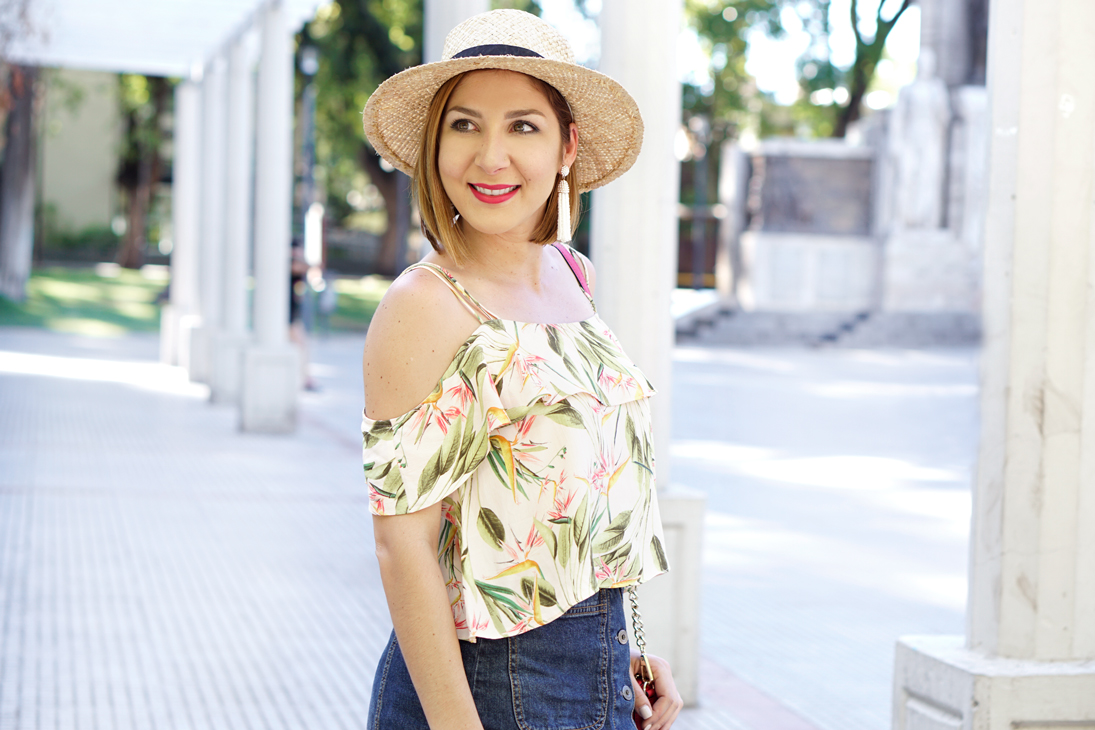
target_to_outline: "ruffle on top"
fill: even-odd
[[[492,320],[481,324],[458,351],[436,388],[418,407],[392,420],[363,419],[364,465],[374,515],[396,515],[420,510],[441,501],[444,519],[438,552],[460,639],[495,638],[518,634],[555,618],[602,587],[636,584],[667,570],[655,492],[653,444],[648,398],[656,392],[597,315],[582,322],[551,325]]]

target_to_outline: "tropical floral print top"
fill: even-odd
[[[457,352],[432,394],[410,412],[390,420],[363,419],[364,464],[373,515],[394,515],[417,511],[441,501],[443,518],[438,554],[459,638],[469,640],[516,635],[549,622],[600,589],[640,583],[668,570],[655,491],[653,441],[648,399],[655,391],[596,314],[585,321],[554,325],[508,321],[492,317],[447,272],[433,264],[418,264],[442,278],[482,322]]]

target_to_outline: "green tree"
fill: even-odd
[[[799,79],[807,94],[820,89],[844,87],[848,90],[848,101],[831,107],[832,137],[844,137],[850,124],[861,117],[863,100],[875,75],[878,64],[882,58],[887,39],[896,24],[911,5],[912,0],[880,0],[873,12],[865,8],[865,3],[860,0],[851,0],[849,22],[856,40],[855,58],[851,67],[843,70],[832,63],[828,44],[832,22],[829,12],[830,0],[811,0],[815,7],[809,18],[804,18],[804,25],[811,34],[812,42],[806,54],[799,59]],[[887,18],[886,8],[897,6]]]
[[[538,0],[492,0],[491,5],[491,10],[502,9],[516,9],[531,13],[538,16],[542,13]],[[586,0],[575,0],[577,6],[584,12],[586,12],[585,6]]]
[[[165,137],[164,122],[172,107],[172,82],[166,78],[122,73],[119,77],[119,95],[122,113],[123,133],[116,180],[121,192],[126,228],[116,258],[117,263],[127,268],[137,268],[142,264],[147,242],[150,215],[158,186],[166,164],[163,155]]]
[[[884,0],[879,3],[873,22],[874,32],[864,32],[859,10],[859,0],[851,0],[851,22],[856,39],[856,52],[855,61],[849,73],[849,101],[840,114],[833,135],[843,137],[849,124],[859,118],[863,99],[872,80],[884,50],[887,38],[900,18],[910,6],[912,0],[901,0],[901,4],[890,18],[884,18],[883,8],[887,4]]]
[[[384,199],[387,223],[377,263],[378,271],[389,274],[396,273],[398,252],[408,233],[410,221],[409,182],[406,176],[387,167],[367,142],[362,131],[361,113],[369,96],[382,81],[408,67],[421,63],[422,0],[336,0],[322,8],[302,32],[301,43],[313,43],[319,52],[320,64],[314,82],[317,86],[316,129],[317,164],[323,169],[328,196],[334,210],[346,212],[344,197],[354,187],[359,171],[363,171]]]
[[[683,116],[693,131],[705,128],[707,134],[694,138],[693,153],[704,155],[707,181],[717,180],[722,142],[739,136],[744,129],[750,129],[759,137],[789,133],[794,127],[792,112],[777,105],[769,95],[759,91],[753,78],[745,69],[745,56],[748,45],[747,36],[753,29],[760,28],[775,38],[785,33],[780,14],[785,0],[684,0],[685,19],[695,31],[710,60],[710,83],[703,86],[686,84],[682,90]],[[686,204],[706,204],[702,191],[694,191],[690,183],[692,171],[686,169],[682,179],[682,201]],[[702,119],[705,124],[695,124]]]
[[[775,38],[785,33],[780,17],[783,0],[685,0],[686,19],[695,30],[710,59],[711,85],[706,88],[689,85],[684,89],[684,108],[687,115],[703,114],[712,120],[714,137],[718,137],[747,126],[763,126],[762,116],[765,95],[758,91],[752,77],[745,69],[747,34],[754,28],[761,27]]]
[[[31,0],[0,0],[0,295],[18,301],[25,297],[25,286],[30,269],[33,229],[38,93],[40,69],[35,67],[10,63],[7,56],[10,44],[14,39],[41,35],[30,21],[29,10]]]
[[[834,18],[831,13],[831,0],[685,0],[686,17],[707,49],[711,61],[712,89],[685,88],[685,113],[703,113],[712,119],[713,133],[717,138],[720,124],[732,129],[750,126],[761,137],[776,133],[790,133],[806,125],[818,136],[843,137],[851,123],[860,118],[863,99],[873,79],[890,33],[911,4],[911,0],[880,0],[872,12],[864,0],[851,0],[849,18]],[[758,28],[775,38],[786,33],[781,16],[788,11],[795,13],[810,37],[809,47],[797,61],[798,75],[805,97],[789,108],[779,108],[768,95],[758,92],[754,82],[744,69],[748,33]],[[830,41],[834,24],[850,22],[856,41],[854,61],[849,68],[842,68],[832,63]],[[809,99],[811,93],[823,89],[836,89],[847,88],[847,100],[839,104],[814,105]]]

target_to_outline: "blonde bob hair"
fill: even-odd
[[[462,73],[447,80],[438,90],[429,106],[414,176],[416,197],[418,201],[422,232],[437,252],[446,252],[459,265],[469,258],[468,244],[462,230],[462,224],[455,221],[456,211],[442,184],[438,164],[438,156],[441,127],[449,98],[466,74]],[[545,95],[558,121],[562,140],[568,140],[574,117],[568,102],[554,87],[538,78],[526,75]],[[558,194],[548,195],[546,208],[539,224],[533,232],[532,241],[539,244],[548,244],[557,240]],[[575,159],[567,174],[572,235],[580,217],[580,197],[577,184],[579,159]],[[556,188],[561,177],[556,173]]]

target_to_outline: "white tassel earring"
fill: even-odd
[[[557,241],[566,243],[571,241],[571,225],[569,191],[569,185],[566,178],[569,173],[569,167],[564,165],[560,171],[561,179],[558,188],[558,208]]]

